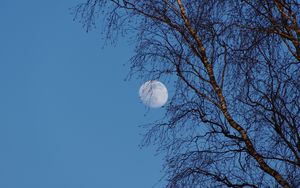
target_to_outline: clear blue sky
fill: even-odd
[[[99,28],[89,33],[85,33],[80,24],[72,21],[73,17],[68,9],[79,1],[65,0],[0,0],[0,129],[0,188],[7,188],[150,188],[161,178],[161,158],[156,156],[153,148],[138,149],[141,138],[139,134],[145,131],[137,126],[158,118],[164,110],[152,110],[144,116],[147,110],[138,99],[138,90],[143,80],[123,81],[129,71],[128,66],[123,66],[132,54],[132,48],[126,42],[121,42],[115,47],[109,46],[103,49]]]

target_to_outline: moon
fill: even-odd
[[[140,98],[145,105],[151,108],[159,108],[163,106],[167,102],[168,98],[168,91],[165,85],[162,83],[156,80],[151,80],[146,82],[140,87],[139,92],[139,94]]]

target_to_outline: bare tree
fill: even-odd
[[[143,144],[156,144],[160,150],[165,153],[165,171],[168,178],[168,188],[186,187],[191,188],[196,187],[300,187],[300,21],[300,3],[296,0],[136,0],[87,0],[76,7],[76,16],[89,31],[101,16],[107,39],[113,40],[120,34],[134,36],[136,48],[132,61],[131,73],[139,75],[144,79],[161,79],[174,81],[175,94],[166,108],[165,117],[149,126]]]

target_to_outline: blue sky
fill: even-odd
[[[127,188],[143,188],[152,187],[161,177],[161,158],[155,155],[154,148],[146,148],[141,150],[137,147],[142,138],[139,134],[145,131],[137,126],[155,120],[162,115],[163,110],[147,110],[139,100],[138,90],[143,81],[133,79],[127,83],[123,81],[129,70],[128,66],[123,66],[128,60],[132,54],[132,47],[121,40],[116,47],[108,46],[103,49],[101,40],[100,29],[96,29],[89,33],[85,33],[80,24],[72,21],[73,17],[68,9],[78,2],[69,0],[62,1],[54,0],[0,0],[0,22],[1,26],[0,41],[0,187],[7,188]]]

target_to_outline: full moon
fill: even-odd
[[[154,80],[151,80],[146,82],[140,87],[139,91],[139,95],[143,103],[151,108],[157,108],[161,107],[167,102],[168,98],[168,92],[166,86],[162,83],[158,81]]]

